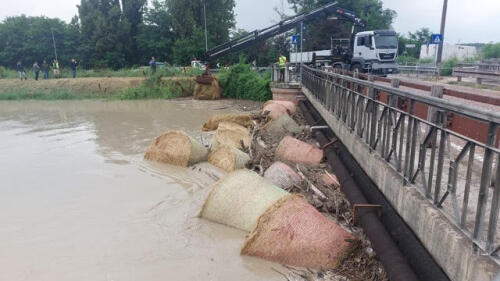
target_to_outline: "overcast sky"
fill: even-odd
[[[449,4],[446,34],[446,40],[451,43],[482,42],[487,43],[492,41],[500,42],[500,0],[450,0]],[[384,6],[394,10],[399,14],[393,26],[397,32],[404,33],[415,30],[421,27],[428,27],[436,33],[439,29],[442,5],[442,0],[383,0]],[[58,17],[68,21],[77,13],[76,6],[81,0],[0,0],[0,19],[10,16],[23,14],[35,16],[40,15],[51,17]],[[282,0],[236,0],[237,27],[252,30],[265,27],[276,22],[278,17],[273,8],[281,6]],[[285,11],[287,9],[285,1]]]

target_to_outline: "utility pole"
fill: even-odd
[[[206,0],[204,2],[204,17],[205,33],[205,39],[206,51],[208,51],[208,43],[207,26],[206,9]]]
[[[53,40],[53,44],[55,56],[56,62],[58,59],[57,52],[56,43],[53,30],[51,27],[52,38]]]
[[[302,82],[303,65],[303,20],[300,24],[301,31],[300,36],[300,50],[301,54],[300,69],[300,74],[301,80]]]
[[[443,49],[444,45],[444,37],[446,20],[447,12],[448,0],[444,0],[443,7],[440,33],[443,37],[443,38],[442,42],[438,45],[438,50],[437,54],[436,65],[438,68],[439,69],[441,64],[442,58]]]

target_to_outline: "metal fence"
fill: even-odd
[[[302,70],[302,83],[331,114],[367,144],[372,152],[378,154],[396,171],[403,177],[405,184],[414,184],[427,198],[472,239],[477,247],[494,256],[500,251],[500,242],[498,220],[500,202],[500,151],[495,145],[500,122],[500,114],[433,97],[406,92],[394,87],[386,86],[336,73],[329,73],[304,66]],[[481,142],[457,133],[447,127],[447,119],[454,115],[464,116],[487,124],[487,139]],[[421,114],[415,114],[423,109],[428,110],[428,119],[420,118]]]
[[[407,65],[401,65],[400,64],[399,69],[401,75],[405,75],[409,77],[412,76],[416,76],[417,78],[424,77],[432,78],[438,76],[439,74],[437,67],[433,65],[415,65],[411,66]]]

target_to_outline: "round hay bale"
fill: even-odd
[[[213,165],[227,172],[231,172],[236,170],[245,168],[245,166],[250,160],[249,155],[233,147],[233,146],[221,144],[209,154],[208,158],[208,162]]]
[[[283,198],[271,207],[259,218],[255,230],[249,235],[241,252],[242,254],[259,257],[282,264],[315,269],[329,269],[336,268],[350,253],[356,247],[357,243],[346,242],[355,240],[354,236],[332,221],[324,216],[308,203],[304,197],[297,195],[290,195]]]
[[[285,114],[274,120],[265,125],[264,129],[267,133],[280,136],[292,133],[296,134],[301,133],[302,129],[288,114]]]
[[[194,99],[201,100],[216,100],[220,99],[222,94],[222,90],[220,87],[216,78],[213,78],[212,83],[207,85],[208,84],[200,83],[196,83],[194,93]]]
[[[215,184],[213,188],[210,192],[200,212],[200,217],[222,224],[250,232],[255,228],[257,220],[265,211],[279,200],[289,194],[289,193],[280,188],[276,187],[254,172],[247,170],[238,170],[228,175]]]
[[[288,110],[289,114],[295,114],[296,110],[296,106],[293,102],[289,101],[277,100],[268,100],[263,106],[264,108],[268,105],[273,103],[282,105]]]
[[[148,149],[145,155],[145,159],[152,161],[186,167],[206,160],[209,151],[200,143],[181,131],[168,131],[155,139]]]
[[[291,189],[295,184],[302,182],[302,178],[292,168],[285,164],[281,162],[275,162],[268,168],[264,174],[264,178],[265,178],[277,186],[287,190]]]
[[[203,131],[213,131],[217,130],[220,123],[225,122],[230,122],[235,123],[248,128],[254,125],[253,119],[251,115],[245,114],[222,114],[220,115],[216,115],[212,117],[203,125],[202,130]]]
[[[264,107],[262,113],[266,113],[269,112],[269,117],[274,120],[278,119],[279,117],[283,115],[288,114],[288,112],[287,108],[283,105],[276,103],[270,103],[265,106]]]
[[[215,135],[212,140],[212,144],[211,148],[216,149],[219,145],[224,144],[232,146],[236,148],[241,149],[248,148],[250,144],[251,140],[250,134],[247,128],[235,123],[231,122],[221,122],[219,125]]]
[[[294,138],[287,136],[280,143],[276,151],[276,155],[280,158],[294,163],[298,163],[315,165],[319,165],[323,158],[323,150]]]

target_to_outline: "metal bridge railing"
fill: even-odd
[[[496,146],[496,137],[499,132],[500,114],[429,96],[419,95],[390,86],[386,86],[336,73],[329,73],[304,66],[302,70],[302,84],[337,120],[345,125],[375,153],[381,157],[404,178],[404,184],[414,184],[425,196],[474,241],[475,245],[493,256],[497,255],[500,250],[500,242],[498,220],[500,204],[500,151]],[[487,139],[480,141],[457,133],[448,128],[448,120],[451,116],[463,116],[486,124]],[[427,112],[428,119],[422,118],[422,111]]]
[[[295,63],[287,63],[287,64],[284,70],[285,74],[284,80],[282,82],[280,78],[280,74],[281,68],[280,70],[279,64],[276,63],[271,65],[271,74],[272,82],[279,83],[299,83],[301,78],[300,73],[301,64]]]

